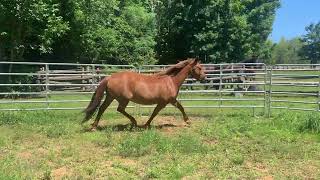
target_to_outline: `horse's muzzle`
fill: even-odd
[[[201,75],[199,79],[201,83],[202,82],[206,80],[206,75]]]

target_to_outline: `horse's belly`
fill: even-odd
[[[169,103],[172,98],[174,98],[171,94],[166,91],[159,91],[153,90],[155,91],[142,91],[138,93],[139,92],[134,93],[131,99],[130,100],[136,103],[141,104],[147,105],[156,104],[164,104]]]
[[[163,103],[165,102],[165,100],[161,98],[157,97],[159,98],[153,97],[149,97],[136,95],[134,96],[130,99],[131,101],[139,104],[148,105]]]
[[[145,105],[149,105],[158,104],[158,102],[157,101],[149,100],[134,99],[130,100],[135,103]]]

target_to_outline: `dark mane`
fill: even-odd
[[[153,74],[156,76],[163,76],[167,75],[170,76],[174,76],[182,70],[182,68],[183,68],[189,64],[193,59],[189,58],[187,60],[181,61],[178,63],[160,72]]]

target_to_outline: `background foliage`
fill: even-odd
[[[195,1],[163,1],[164,3],[160,5],[157,14],[160,20],[158,23],[159,30],[157,51],[160,57],[160,61],[164,63],[170,59],[174,60],[178,58],[184,58],[190,56],[198,56],[206,62],[216,63],[221,62],[236,62],[252,56],[264,56],[263,51],[264,45],[271,31],[272,24],[275,16],[275,11],[279,6],[279,0],[273,0],[264,1],[256,0],[205,0],[201,1],[197,0]]]
[[[77,62],[89,63],[93,62],[98,63],[102,62],[114,64],[133,64],[174,63],[179,59],[198,56],[206,63],[235,62],[254,57],[264,60],[269,63],[290,63],[302,62],[301,59],[308,60],[315,64],[319,58],[319,23],[308,26],[306,35],[292,40],[282,40],[276,44],[267,39],[271,32],[276,10],[280,5],[280,0],[131,0],[5,0],[1,0],[0,5],[0,60],[15,61]]]

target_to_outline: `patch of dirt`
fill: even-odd
[[[26,160],[31,158],[32,154],[29,152],[21,152],[17,154],[17,156],[18,158]]]
[[[121,156],[115,156],[115,161],[110,161],[111,165],[116,161],[117,162],[127,166],[136,166],[138,162],[136,161],[138,160],[128,159],[130,158],[125,158]]]
[[[65,177],[69,176],[70,175],[70,171],[69,173],[67,167],[63,166],[63,167],[56,169],[51,172],[51,175],[53,179],[59,179],[59,180],[64,178]]]
[[[184,122],[182,117],[178,116],[156,116],[154,120],[152,122],[150,127],[158,129],[167,134],[173,134],[178,131],[176,130],[179,129],[184,128],[188,128],[197,124],[198,124],[199,120],[202,120],[202,118],[192,117],[190,119],[191,125],[189,125]],[[98,130],[102,130],[107,128],[110,127],[117,131],[121,131],[125,130],[130,129],[131,125],[129,122],[129,120],[124,122],[123,118],[121,121],[117,122],[104,121],[104,120],[100,121],[99,124]],[[148,120],[149,116],[141,116],[143,117],[136,118],[136,119],[138,123],[138,127],[142,129],[144,124]],[[90,131],[89,128],[88,131]],[[126,121],[125,117],[124,118]]]
[[[39,154],[44,155],[48,154],[48,150],[43,148],[38,148],[37,151]]]
[[[127,166],[136,166],[137,164],[138,163],[134,160],[125,158],[120,158],[122,159],[119,159],[121,163]]]
[[[267,176],[265,176],[261,178],[258,179],[260,180],[273,180],[274,179],[273,176],[269,175]]]
[[[191,126],[192,126],[192,118],[191,121],[191,125],[186,124],[183,120],[182,117],[166,116],[158,116],[152,121],[152,125],[151,126],[161,130],[161,131],[166,133],[167,134],[173,134],[177,132],[177,129],[183,128],[187,128]],[[143,120],[147,121],[148,117],[144,117],[146,118]]]
[[[319,169],[319,168],[313,165],[309,162],[309,164],[304,165],[301,169],[301,177],[303,177],[305,179],[317,179],[316,176],[317,172]]]
[[[154,121],[153,119],[153,124],[156,125],[160,126],[164,126],[168,125],[168,126],[172,125],[170,126],[184,127],[186,125],[184,121],[183,122],[182,118],[179,118],[171,116],[157,116],[159,117],[155,117]]]
[[[111,161],[105,161],[100,163],[102,164],[100,166],[107,168],[112,167],[113,162]]]
[[[180,179],[182,180],[191,180],[195,178],[191,176],[190,176],[185,176]]]
[[[253,169],[259,172],[263,173],[267,173],[269,171],[266,166],[260,163],[254,164],[253,164],[250,162],[246,162],[246,166],[251,169]]]
[[[268,173],[268,170],[265,165],[261,164],[257,164],[254,168],[256,170],[260,172],[266,173],[267,171]]]
[[[104,119],[101,119],[99,122],[99,126],[101,127],[105,127],[109,125],[110,125],[110,121],[108,124],[108,120]],[[90,121],[90,123],[91,123],[91,122]],[[91,126],[90,127],[91,129]]]
[[[203,142],[209,145],[214,145],[218,144],[218,140],[214,139],[206,139],[208,140],[204,140]]]
[[[134,173],[139,176],[142,177],[144,176],[146,172],[145,173],[145,169],[144,165],[140,164],[138,160],[131,159],[122,157],[121,156],[117,156],[116,155],[115,160],[112,164],[116,163],[115,162],[120,164],[126,167],[130,167],[136,170],[135,171]]]
[[[245,164],[247,168],[256,170],[258,172],[264,174],[260,177],[256,179],[263,180],[272,180],[274,179],[272,175],[270,175],[269,171],[266,166],[267,165],[261,164],[263,163],[258,163],[246,162]]]

